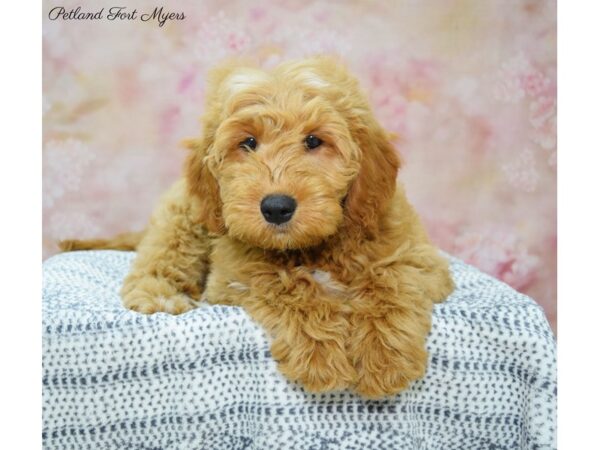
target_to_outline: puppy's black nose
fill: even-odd
[[[281,224],[289,221],[293,215],[296,208],[296,201],[291,197],[284,195],[274,194],[276,195],[269,195],[264,198],[261,203],[261,211],[267,222],[275,224]]]

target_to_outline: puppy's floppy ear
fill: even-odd
[[[209,139],[191,139],[185,140],[182,144],[190,150],[185,162],[184,171],[184,175],[186,179],[189,193],[198,199],[198,215],[197,220],[211,232],[218,234],[223,234],[225,230],[224,222],[222,216],[222,204],[219,193],[219,187],[217,181],[207,166],[205,159],[210,143]]]
[[[309,85],[317,84],[321,87],[320,95],[326,96],[346,118],[352,138],[359,148],[359,172],[352,184],[345,200],[346,220],[347,226],[369,236],[375,236],[379,228],[379,219],[385,212],[395,193],[397,172],[400,166],[400,160],[398,155],[390,141],[391,137],[379,124],[371,111],[366,97],[359,86],[358,80],[349,73],[340,60],[326,56],[320,56],[303,61],[295,65],[296,70],[309,80]],[[305,76],[314,74],[318,76]]]
[[[358,227],[369,237],[375,236],[379,229],[379,220],[388,207],[396,191],[396,178],[401,160],[390,141],[390,137],[379,125],[370,112],[366,116],[358,120],[351,130],[354,139],[360,148],[361,152],[360,168],[357,177],[353,182],[349,190],[345,203],[347,218],[350,226]]]

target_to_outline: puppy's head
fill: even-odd
[[[374,118],[357,82],[335,61],[326,57],[282,64],[269,72],[246,66],[231,64],[215,70],[211,75],[202,139],[187,141],[191,151],[186,163],[186,175],[191,195],[197,196],[201,207],[200,220],[211,232],[228,235],[257,247],[280,250],[305,248],[318,244],[337,232],[342,227],[370,235],[377,233],[379,221],[394,193],[399,160],[385,132]]]

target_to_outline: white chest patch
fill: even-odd
[[[324,289],[337,296],[342,296],[346,295],[348,291],[348,287],[342,283],[338,282],[332,278],[329,272],[318,270],[313,270],[311,274],[314,280],[321,285]],[[233,281],[228,284],[228,288],[230,288],[239,291],[247,291],[250,289],[247,285],[237,281]]]
[[[242,283],[235,281],[234,282],[230,282],[228,285],[228,287],[239,291],[245,291],[249,290],[249,287],[246,285]]]
[[[332,278],[329,272],[319,270],[315,270],[311,272],[314,280],[318,282],[323,288],[329,291],[335,295],[342,296],[346,294],[348,290],[347,286],[337,281]]]

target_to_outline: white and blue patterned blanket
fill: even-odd
[[[205,306],[179,317],[160,313],[148,317],[122,308],[118,291],[135,254],[112,251],[64,253],[43,262],[43,438],[45,449],[357,449],[409,449],[413,450],[555,449],[556,376],[554,338],[540,307],[508,286],[453,258],[451,266],[457,289],[445,303],[436,306],[432,332],[429,339],[430,361],[426,377],[395,398],[379,401],[366,401],[348,392],[317,395],[304,392],[300,386],[288,382],[277,372],[265,334],[239,307]]]

